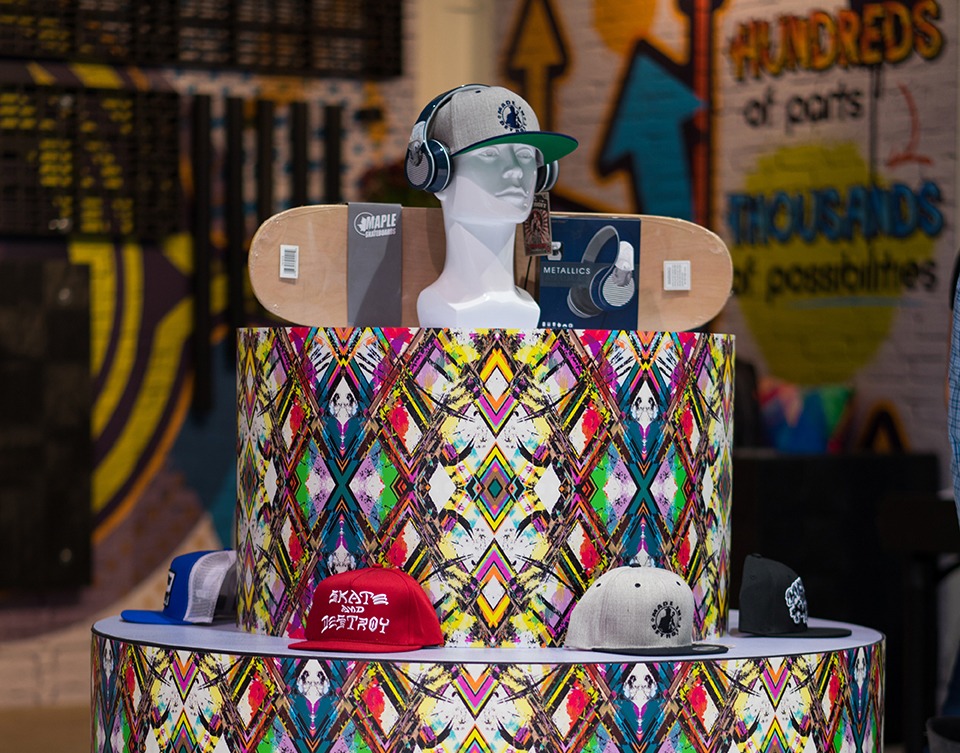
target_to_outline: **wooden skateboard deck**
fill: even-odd
[[[303,206],[284,211],[266,220],[252,237],[248,265],[253,294],[269,313],[290,323],[309,326],[349,326],[347,295],[347,250],[348,208],[347,204]],[[720,312],[731,294],[733,270],[728,248],[720,237],[704,227],[680,219],[646,215],[590,214],[594,218],[639,218],[641,222],[638,286],[638,331],[685,331],[702,327]],[[439,276],[444,264],[445,233],[441,208],[404,207],[402,211],[401,326],[418,327],[416,304],[419,293]],[[689,261],[689,290],[664,290],[664,262]],[[281,245],[291,245],[299,247],[299,270],[296,279],[280,278]],[[518,281],[525,278],[529,259],[522,250],[522,228],[518,227],[515,266]],[[531,272],[538,267],[536,258],[529,266]],[[554,212],[553,217],[577,215]]]

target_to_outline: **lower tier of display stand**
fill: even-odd
[[[732,612],[730,632],[720,639],[729,652],[711,657],[640,657],[556,648],[438,648],[391,654],[339,654],[289,650],[289,639],[244,633],[232,625],[188,627],[130,624],[114,616],[93,625],[92,668],[93,751],[289,752],[432,751],[439,753],[495,751],[727,751],[882,750],[885,641],[878,631],[853,625],[847,638],[814,639],[753,637],[737,632],[737,613]],[[810,625],[838,625],[812,619]]]

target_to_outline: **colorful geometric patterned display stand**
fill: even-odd
[[[333,753],[641,752],[883,750],[884,636],[857,625],[846,639],[755,638],[740,633],[728,599],[734,339],[716,334],[654,332],[268,328],[240,330],[238,347],[239,603],[235,625],[155,626],[107,618],[92,626],[92,731],[94,752]],[[726,654],[651,658],[562,648],[571,608],[597,574],[626,563],[654,564],[682,575],[695,593],[695,637],[726,644]],[[330,574],[377,562],[400,567],[418,579],[438,609],[446,645],[397,654],[343,654],[290,650],[288,643],[302,635],[315,583]]]
[[[241,329],[238,346],[238,478],[239,626],[253,634],[302,636],[315,583],[334,572],[377,563],[397,566],[419,580],[438,610],[448,646],[561,646],[570,610],[596,575],[628,563],[652,564],[680,574],[694,591],[696,638],[714,638],[725,633],[728,603],[734,341],[732,335],[592,330],[327,329],[290,327]]]
[[[884,642],[879,632],[855,626],[849,639],[775,639],[725,635],[730,652],[710,659],[644,661],[639,658],[560,649],[429,649],[402,654],[349,657],[287,650],[287,639],[252,635],[236,628],[133,625],[111,617],[93,626],[93,752],[170,751],[197,753],[349,753],[425,751],[447,753],[528,751],[532,753],[646,751],[662,753],[734,751],[882,751]]]

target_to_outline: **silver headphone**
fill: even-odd
[[[405,173],[408,181],[412,187],[432,193],[437,193],[447,186],[452,175],[452,160],[447,146],[431,136],[431,127],[436,113],[442,107],[457,93],[464,89],[473,88],[490,88],[481,84],[466,84],[440,94],[425,106],[412,130],[405,157]],[[556,183],[559,175],[559,164],[554,161],[538,167],[534,192],[539,193],[551,190]]]

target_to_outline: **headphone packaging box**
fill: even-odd
[[[638,321],[638,306],[637,297],[640,247],[640,219],[580,216],[555,216],[551,218],[552,253],[539,257],[539,282],[540,328],[636,330]]]

